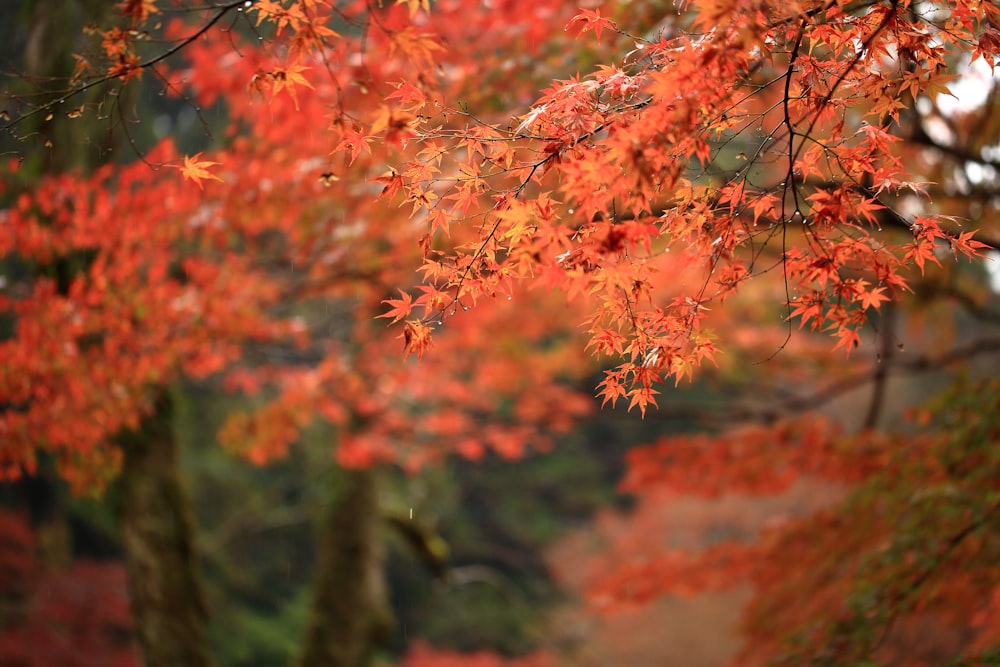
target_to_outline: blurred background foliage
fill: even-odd
[[[627,449],[665,435],[706,427],[704,414],[721,415],[753,393],[760,374],[747,371],[756,360],[735,358],[723,379],[711,375],[664,398],[664,406],[681,405],[641,419],[618,410],[597,411],[547,450],[511,462],[489,454],[477,462],[450,459],[443,465],[410,474],[387,469],[380,504],[389,541],[387,565],[395,625],[384,659],[399,657],[416,637],[460,652],[488,650],[507,656],[523,655],[543,646],[572,655],[590,627],[558,629],[580,620],[564,610],[573,605],[579,567],[595,551],[585,536],[595,517],[631,507],[631,500],[616,491]],[[309,428],[288,456],[259,468],[221,449],[215,437],[227,414],[250,407],[253,401],[227,394],[216,382],[173,387],[174,429],[180,442],[182,481],[191,495],[211,621],[208,634],[219,667],[267,667],[286,664],[299,651],[307,623],[320,524],[340,474],[331,457],[335,435],[323,427]],[[20,664],[135,664],[129,641],[115,512],[120,487],[113,483],[103,498],[73,497],[56,479],[51,464],[43,459],[38,476],[0,486],[0,655],[19,656]],[[141,149],[169,133],[184,152],[194,152],[223,139],[216,131],[226,119],[224,104],[202,112],[207,128],[186,104],[147,87],[133,92],[129,113],[155,121],[130,126],[130,140],[117,133],[104,146],[57,142],[83,154],[47,157],[64,163],[136,159],[128,140]],[[80,34],[72,27],[107,9],[110,3],[83,0],[0,2],[0,64],[9,77],[21,71],[30,48],[36,12],[56,12],[65,35]],[[727,624],[747,595],[743,591],[685,610],[665,601],[651,616],[614,622],[608,642],[631,624],[636,634],[662,641],[663,618],[712,628],[700,647],[680,647],[692,656],[714,639],[729,649],[735,629]],[[697,538],[710,543],[745,531],[755,504],[723,498],[715,507],[716,519],[702,506],[678,503],[676,510],[698,518]],[[898,417],[899,407],[937,393],[950,374],[942,373],[895,381],[885,422]],[[56,657],[24,652],[25,643],[58,639],[72,648],[95,636],[94,623],[106,622],[103,644]],[[926,316],[952,323],[960,341],[987,325],[946,305]],[[808,507],[828,489],[797,489],[782,500],[790,507]],[[859,418],[861,401],[847,394],[830,409],[848,420]],[[33,156],[20,171],[25,187],[47,168],[45,156]],[[8,257],[0,261],[3,276],[31,270]],[[987,281],[982,268],[963,265],[962,274],[979,285]],[[962,394],[952,394],[952,403],[938,409],[970,409]],[[63,61],[78,45],[67,44],[48,55]],[[62,609],[57,615],[32,617],[27,609]],[[954,430],[979,423],[973,418],[945,426]],[[707,429],[721,429],[729,423],[721,418],[708,422]],[[969,442],[992,444],[995,430]],[[717,664],[717,655],[685,664]],[[9,322],[0,321],[0,336],[10,335]],[[996,306],[996,293],[988,295],[985,306]]]

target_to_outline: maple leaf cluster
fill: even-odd
[[[373,22],[367,48],[392,57],[350,66],[353,46],[328,29],[333,8],[326,3],[257,3],[220,6],[202,25],[173,20],[162,27],[186,59],[175,71],[159,60],[143,68],[185,81],[167,88],[204,108],[226,99],[234,130],[227,150],[180,156],[168,139],[128,167],[104,167],[91,176],[53,175],[17,197],[4,214],[8,229],[0,253],[43,267],[42,275],[2,302],[14,317],[14,335],[0,343],[0,387],[10,406],[0,417],[7,444],[0,457],[7,478],[33,472],[39,450],[53,453],[64,476],[79,490],[100,487],[113,477],[121,460],[111,436],[138,423],[160,389],[181,378],[216,382],[254,395],[267,386],[273,398],[252,414],[234,414],[220,435],[226,446],[260,464],[284,453],[317,418],[337,427],[336,458],[347,466],[397,461],[413,469],[453,452],[478,459],[491,449],[512,458],[530,447],[546,448],[590,403],[572,384],[589,366],[568,348],[532,356],[533,341],[575,338],[572,321],[531,314],[534,309],[552,308],[535,298],[514,300],[515,288],[465,321],[455,317],[436,337],[439,354],[427,359],[433,323],[407,317],[401,332],[378,323],[382,302],[396,286],[409,284],[420,262],[422,230],[372,194],[387,163],[411,134],[417,117],[396,103],[419,89],[375,83],[402,79],[414,64],[431,69],[441,41],[418,29],[402,6],[373,16],[366,5],[341,8],[340,18]],[[246,57],[234,58],[234,36],[212,27],[238,9],[277,32],[267,45],[241,44]],[[399,363],[399,349],[426,357],[420,366]],[[359,119],[391,139],[376,146]],[[430,190],[410,197],[419,206],[437,196]],[[384,103],[358,81],[383,89]],[[47,279],[45,271],[69,273],[66,279]],[[289,303],[309,315],[288,314]],[[411,297],[405,291],[396,316]],[[138,4],[128,19],[140,21]]]
[[[667,378],[684,379],[718,353],[712,312],[758,274],[782,277],[784,316],[790,322],[832,335],[847,356],[861,344],[860,332],[884,304],[911,290],[912,267],[938,261],[944,247],[957,256],[974,257],[990,245],[937,212],[925,189],[927,172],[910,161],[902,131],[916,110],[898,100],[943,94],[962,53],[996,20],[996,9],[979,3],[942,2],[942,23],[922,9],[912,17],[908,3],[852,8],[835,4],[760,5],[733,2],[693,4],[689,24],[663,23],[653,37],[638,38],[595,9],[581,12],[569,23],[586,31],[613,31],[634,40],[634,48],[618,63],[554,82],[515,126],[489,122],[441,102],[449,83],[399,83],[399,107],[378,109],[368,141],[381,140],[401,150],[416,144],[412,159],[394,167],[382,195],[400,197],[416,219],[426,219],[422,294],[406,304],[406,330],[412,335],[415,320],[430,325],[486,298],[509,292],[511,281],[525,280],[592,298],[586,323],[592,350],[624,359],[605,378],[598,390],[606,403],[623,399],[642,412],[656,404],[657,385]],[[399,319],[401,303],[392,299],[390,317]]]
[[[1,296],[13,332],[0,342],[1,472],[10,478],[33,470],[40,450],[50,452],[79,490],[108,481],[120,456],[110,438],[149,411],[154,392],[182,378],[217,382],[249,394],[268,389],[257,410],[231,416],[220,437],[228,448],[262,464],[285,453],[317,418],[334,426],[338,462],[355,468],[390,461],[415,469],[455,452],[474,459],[491,450],[512,459],[567,429],[591,402],[573,386],[600,364],[599,399],[647,414],[669,386],[719,363],[751,325],[769,321],[767,344],[781,350],[792,337],[829,336],[846,357],[864,345],[864,332],[888,319],[887,308],[998,243],[990,122],[973,123],[977,110],[943,112],[950,85],[983,64],[996,67],[1000,9],[978,0],[872,2],[695,0],[675,10],[659,3],[622,3],[582,10],[551,1],[396,3],[255,0],[190,9],[188,20],[163,18],[155,2],[122,2],[122,24],[96,31],[98,55],[78,61],[76,96],[100,83],[133,84],[145,71],[198,112],[224,102],[229,115],[221,147],[183,156],[166,140],[133,165],[45,178],[26,192],[7,169],[0,256],[29,264],[34,273]],[[719,437],[669,439],[631,454],[625,488],[639,493],[659,484],[695,493],[770,492],[808,474],[858,486],[849,503],[748,545],[721,545],[700,556],[670,552],[607,577],[599,597],[647,599],[674,590],[716,588],[742,576],[778,601],[787,593],[772,554],[794,551],[830,581],[814,581],[816,605],[780,626],[796,632],[805,653],[917,612],[917,603],[969,610],[972,582],[955,563],[966,563],[992,589],[993,525],[992,456],[975,448],[995,432],[913,439],[844,436],[816,421],[748,428]],[[875,507],[851,533],[850,551],[866,554],[858,566],[837,571],[829,541],[859,507]],[[970,498],[955,518],[917,501],[912,515],[904,506],[921,486]],[[751,622],[749,657],[773,656],[781,639]],[[947,592],[911,596],[900,581],[917,590],[947,573],[958,582]],[[852,661],[878,652],[878,642],[851,641]],[[993,626],[979,617],[976,649],[992,639]],[[150,55],[149,27],[173,46]],[[905,514],[935,528],[924,533],[893,520]],[[781,616],[761,602],[760,617]],[[855,581],[876,585],[876,599]]]

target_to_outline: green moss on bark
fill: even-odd
[[[345,471],[336,478],[343,486],[323,525],[311,615],[299,667],[357,667],[366,664],[372,646],[386,640],[392,625],[392,614],[388,604],[384,574],[384,548],[381,535],[382,523],[378,503],[378,471],[370,469]]]
[[[172,405],[165,393],[157,402],[154,413],[142,421],[138,429],[124,434],[119,438],[124,454],[120,508],[122,539],[126,557],[137,637],[146,667],[208,667],[212,665],[206,639],[207,614],[194,548],[194,522],[178,476],[177,463],[177,445],[172,429]]]

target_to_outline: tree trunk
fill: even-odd
[[[145,667],[208,667],[212,664],[206,640],[207,613],[197,567],[193,539],[193,519],[177,473],[177,445],[172,429],[172,403],[164,392],[157,402],[154,413],[143,420],[137,430],[122,434],[119,439],[124,454],[120,516],[123,547],[125,551],[137,638]]]
[[[24,60],[26,71],[38,79],[47,91],[39,97],[36,88],[25,89],[21,94],[37,103],[44,103],[65,96],[68,82],[75,68],[74,53],[84,50],[86,44],[79,40],[86,24],[99,24],[114,9],[114,3],[104,0],[27,0],[24,12],[28,18],[24,36],[25,41]],[[27,163],[46,173],[64,172],[75,168],[87,173],[109,160],[111,147],[120,141],[109,131],[116,119],[106,117],[110,112],[106,110],[102,114],[91,113],[76,119],[67,118],[68,111],[85,103],[95,106],[117,99],[108,96],[112,84],[99,85],[59,106],[50,114],[29,119],[18,126],[18,135],[37,134],[48,141],[46,150],[26,153]]]
[[[335,478],[342,487],[322,526],[311,616],[299,667],[358,667],[367,663],[372,646],[386,639],[393,623],[392,614],[388,602],[384,577],[384,550],[380,511],[378,504],[378,473],[375,469],[341,471]]]

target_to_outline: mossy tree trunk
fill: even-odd
[[[378,497],[378,471],[374,469],[339,471],[335,478],[335,501],[322,525],[311,615],[301,656],[298,662],[299,667],[358,667],[368,663],[373,646],[386,640],[393,624],[384,573],[384,535]]]
[[[119,439],[124,455],[121,483],[120,527],[128,572],[137,639],[145,667],[208,667],[212,665],[206,637],[207,615],[194,545],[194,522],[178,474],[178,449],[172,426],[172,404],[164,392],[158,399],[154,412],[143,420],[138,429],[122,434]]]
[[[86,45],[81,37],[85,24],[99,24],[114,8],[116,3],[105,0],[26,0],[24,8],[24,62],[26,71],[36,81],[32,87],[24,87],[24,99],[36,104],[66,97],[69,80],[75,68],[74,54],[83,51]],[[74,96],[53,109],[53,114],[30,118],[17,127],[17,135],[47,139],[45,150],[25,153],[29,171],[53,173],[77,169],[87,173],[109,160],[112,149],[122,141],[110,131],[116,120],[106,111],[102,113],[89,113],[77,119],[68,118],[68,112],[83,104],[104,104],[107,110],[113,108],[122,101],[108,94],[115,87],[111,82],[94,87],[84,94]],[[39,96],[37,88],[49,91]]]

